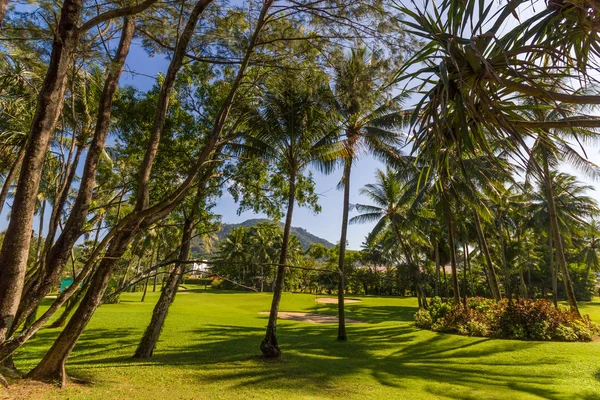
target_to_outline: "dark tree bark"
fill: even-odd
[[[278,345],[276,331],[278,311],[283,290],[285,275],[285,266],[287,262],[287,258],[293,213],[295,200],[296,180],[295,174],[292,172],[289,179],[289,191],[286,218],[285,222],[282,242],[282,246],[276,278],[273,296],[265,339],[261,343],[260,348],[264,356],[272,358],[280,356],[281,352]]]
[[[350,183],[352,163],[352,159],[346,159],[343,176],[344,190],[342,225],[339,246],[338,270],[339,274],[338,289],[338,332],[337,341],[347,341],[347,335],[345,321],[345,302],[344,298],[346,273],[345,272],[345,258],[349,212]]]
[[[155,348],[161,332],[171,304],[174,300],[178,287],[179,282],[182,277],[185,270],[185,263],[177,263],[169,276],[158,301],[154,308],[151,320],[143,336],[133,357],[136,358],[147,358],[151,357]],[[194,234],[194,219],[195,213],[192,211],[191,215],[185,220],[182,233],[182,241],[178,259],[184,262],[188,260],[191,246],[191,240]]]
[[[81,12],[82,0],[65,0],[58,25],[47,72],[38,97],[38,101],[29,134],[11,212],[11,218],[6,231],[6,237],[0,251],[0,343],[4,341],[12,326],[22,292],[31,238],[31,233],[35,204],[47,150],[64,102],[64,94],[66,87],[66,77],[79,37],[77,25]]]

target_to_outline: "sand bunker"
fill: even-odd
[[[316,298],[315,301],[319,303],[334,304],[338,304],[338,299],[336,298]],[[345,304],[350,303],[354,303],[361,302],[361,300],[355,299],[344,299],[344,302]]]
[[[293,312],[279,312],[278,317],[282,319],[318,324],[334,324],[338,323],[338,318],[335,316],[320,314],[313,313]],[[346,323],[355,324],[366,324],[366,322],[346,318]],[[261,312],[258,314],[265,315],[269,315],[269,312]]]

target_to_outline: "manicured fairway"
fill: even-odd
[[[268,310],[271,294],[264,294],[206,291],[198,289],[178,293],[155,355],[150,361],[135,361],[130,358],[148,320],[158,293],[149,294],[145,303],[138,302],[142,294],[124,294],[120,304],[101,306],[79,342],[67,365],[69,374],[94,382],[88,385],[73,385],[63,390],[40,384],[17,384],[8,391],[0,389],[0,398],[67,399],[328,399],[600,399],[600,342],[578,343],[527,342],[463,337],[420,330],[413,326],[412,317],[416,309],[416,299],[365,297],[362,302],[347,305],[348,317],[372,323],[348,325],[349,342],[336,343],[336,325],[319,325],[290,321],[280,321],[278,332],[283,355],[278,361],[259,358],[259,347],[267,317],[257,313]],[[16,359],[18,368],[26,371],[34,365],[59,331],[43,330],[22,351]],[[336,304],[315,303],[315,295],[285,293],[281,307],[282,311],[305,311],[335,314]],[[582,304],[582,312],[590,314],[594,320],[600,321],[600,302]]]

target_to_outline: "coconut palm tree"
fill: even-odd
[[[404,96],[391,97],[390,80],[390,61],[385,59],[380,52],[370,52],[364,47],[356,47],[348,55],[334,64],[335,74],[335,95],[338,109],[342,118],[344,142],[347,150],[341,183],[344,188],[342,225],[339,245],[340,247],[338,265],[341,274],[338,291],[338,311],[339,317],[338,340],[347,340],[344,313],[344,298],[345,282],[344,264],[350,203],[350,184],[352,165],[365,152],[381,159],[394,162],[400,160],[399,147],[403,142],[397,130],[405,123],[400,107]]]
[[[294,205],[298,203],[302,205],[310,202],[311,177],[306,175],[307,167],[312,164],[324,172],[330,172],[339,158],[345,155],[344,147],[338,140],[338,126],[330,88],[324,73],[312,72],[287,73],[269,80],[263,92],[254,100],[254,106],[247,110],[247,131],[240,152],[260,157],[269,163],[273,175],[281,178],[276,183],[279,187],[279,192],[287,197],[286,214],[281,249],[268,325],[265,338],[261,344],[261,351],[268,357],[278,357],[281,353],[277,343],[276,328],[277,315],[284,282]]]
[[[391,231],[408,265],[414,272],[415,285],[417,289],[419,305],[423,307],[427,306],[425,291],[423,287],[421,273],[415,259],[414,251],[410,250],[420,243],[427,243],[426,239],[418,229],[414,220],[410,220],[409,210],[410,206],[409,197],[405,195],[407,184],[398,179],[398,174],[388,167],[386,171],[376,170],[375,183],[366,185],[360,190],[360,194],[367,196],[375,205],[355,204],[355,208],[360,214],[350,219],[349,223],[359,223],[376,222],[375,226],[369,235],[369,242],[375,243],[384,238],[387,231]]]

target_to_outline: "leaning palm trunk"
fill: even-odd
[[[343,181],[344,183],[344,199],[341,235],[340,239],[339,248],[338,270],[339,274],[338,293],[338,335],[337,339],[340,341],[346,341],[347,339],[345,320],[345,302],[344,298],[345,286],[345,256],[347,236],[349,209],[350,183],[352,160],[350,159],[345,162]]]
[[[295,176],[292,172],[290,176],[288,201],[287,210],[282,242],[282,247],[276,276],[273,296],[266,333],[265,337],[261,343],[260,348],[264,355],[271,358],[280,356],[281,350],[279,349],[276,331],[278,311],[281,299],[283,289],[285,274],[285,265],[287,261],[287,257],[295,198],[295,189],[296,185]]]
[[[562,269],[563,277],[563,281],[571,310],[575,314],[580,318],[581,318],[569,273],[562,238],[560,232],[553,188],[547,160],[544,161],[544,180],[546,191],[549,214],[551,231],[552,229],[553,240],[556,251],[557,264]]]
[[[154,308],[151,320],[143,336],[133,357],[136,358],[147,358],[151,357],[155,348],[164,324],[170,306],[174,300],[177,290],[179,282],[184,274],[185,268],[184,262],[188,260],[190,251],[194,228],[194,212],[184,221],[181,246],[178,260],[183,262],[177,263],[170,274],[157,303]]]
[[[492,262],[490,253],[488,245],[482,228],[480,218],[476,211],[474,217],[477,233],[479,237],[480,246],[484,256],[485,260],[485,265],[487,269],[487,273],[488,281],[492,295],[496,301],[501,301],[501,294],[495,270]]]

